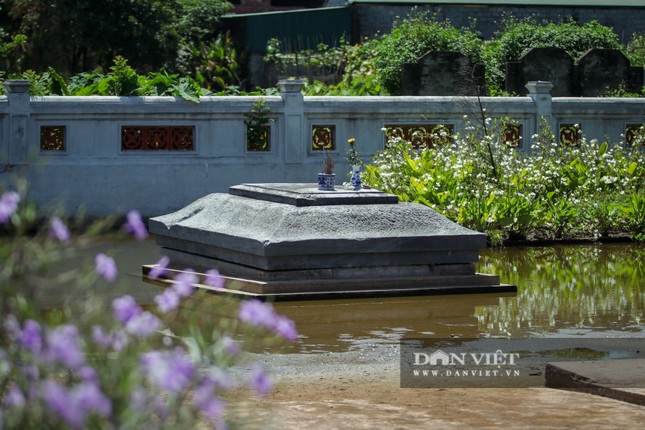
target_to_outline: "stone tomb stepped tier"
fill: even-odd
[[[170,257],[172,269],[181,270],[188,267],[200,274],[215,267],[228,279],[226,290],[246,295],[271,296],[277,299],[302,299],[322,296],[439,294],[473,292],[514,292],[516,287],[501,284],[497,275],[476,274],[474,264],[478,259],[479,250],[486,247],[486,235],[457,225],[425,205],[400,202],[396,196],[369,189],[353,190],[319,191],[315,184],[245,184],[231,187],[228,194],[218,193],[208,195],[176,212],[150,219],[149,225],[162,254]],[[144,274],[152,267],[144,266]]]

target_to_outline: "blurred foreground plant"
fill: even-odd
[[[35,212],[16,191],[6,191],[0,198],[0,254],[3,264],[0,274],[0,302],[2,309],[0,332],[0,429],[75,429],[194,428],[197,424],[226,429],[236,419],[226,413],[226,392],[249,388],[264,397],[272,384],[261,367],[245,363],[241,350],[295,340],[298,335],[293,322],[275,312],[272,306],[254,299],[241,303],[226,297],[217,304],[225,309],[185,312],[190,303],[206,303],[193,286],[198,282],[220,289],[225,283],[215,268],[200,276],[188,269],[173,277],[164,256],[148,275],[171,286],[154,296],[154,305],[142,306],[130,295],[124,295],[107,304],[91,291],[100,283],[114,284],[119,268],[108,253],[97,254],[90,271],[75,270],[61,274],[56,280],[76,284],[85,295],[80,299],[72,294],[60,313],[43,307],[37,297],[48,285],[51,266],[70,256],[73,241],[69,229],[60,218],[54,217],[40,230],[34,230]],[[140,240],[147,239],[147,230],[138,212],[131,211],[122,230]]]

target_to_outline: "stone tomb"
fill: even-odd
[[[355,190],[318,191],[316,184],[279,184],[247,184],[230,187],[228,194],[218,193],[208,195],[176,212],[150,219],[149,226],[162,253],[171,259],[171,268],[178,270],[190,268],[199,274],[216,267],[227,279],[226,290],[246,295],[271,296],[277,299],[315,298],[319,296],[437,294],[472,292],[515,291],[515,286],[500,285],[498,276],[475,273],[475,264],[480,250],[486,247],[486,235],[459,226],[424,205],[400,202],[396,196],[369,189]],[[144,274],[152,267],[144,266]]]

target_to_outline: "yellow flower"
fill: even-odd
[[[349,142],[350,144],[355,142],[355,138],[351,138],[347,140],[348,144]]]

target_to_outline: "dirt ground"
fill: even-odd
[[[279,358],[264,357],[264,364],[274,376],[275,384],[271,393],[261,401],[249,392],[237,399],[235,411],[242,417],[243,428],[264,429],[374,429],[378,428],[397,429],[462,429],[466,428],[487,429],[499,428],[520,429],[591,429],[642,428],[645,418],[645,407],[613,400],[594,395],[540,387],[520,388],[426,388],[420,389],[400,388],[398,368],[387,359],[375,364],[359,357],[349,360],[337,354],[321,356]]]

